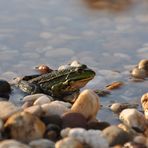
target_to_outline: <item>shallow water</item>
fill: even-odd
[[[126,1],[118,0],[111,1],[107,0],[67,0],[69,1],[61,0],[27,0],[29,1],[21,0],[0,0],[0,66],[0,78],[10,81],[13,77],[34,73],[36,72],[32,69],[39,64],[46,64],[55,69],[59,66],[67,63],[73,60],[77,60],[88,65],[90,67],[95,70],[97,74],[94,80],[93,80],[84,88],[101,89],[105,87],[105,86],[114,81],[122,81],[126,84],[119,89],[112,91],[110,96],[105,97],[101,97],[100,100],[104,107],[98,114],[98,119],[115,122],[116,118],[110,119],[112,113],[105,108],[112,102],[123,102],[140,103],[140,98],[148,89],[148,81],[140,82],[135,83],[131,81],[129,72],[139,61],[139,60],[148,58],[148,40],[147,36],[148,32],[148,0],[124,0]],[[20,94],[14,94],[9,98],[14,101],[20,99]]]

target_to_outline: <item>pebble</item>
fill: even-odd
[[[0,144],[0,148],[30,148],[30,146],[28,146],[22,143],[15,140],[3,140],[5,141],[1,141]]]
[[[107,122],[102,122],[94,121],[90,121],[92,122],[88,122],[87,125],[87,129],[91,129],[102,130],[110,126],[111,125]]]
[[[34,106],[29,107],[23,110],[25,111],[23,112],[27,112],[33,115],[40,117],[42,115],[43,111],[40,105],[36,105]]]
[[[145,59],[141,60],[138,64],[138,68],[141,69],[142,69],[148,72],[148,59]]]
[[[44,74],[52,72],[53,70],[48,67],[47,65],[42,64],[40,65],[35,67],[36,70],[42,74]]]
[[[128,133],[128,134],[131,138],[132,139],[139,134],[140,133],[138,133],[132,128],[122,123],[121,123],[117,125],[119,128]]]
[[[28,95],[23,98],[24,103],[25,102],[29,102],[27,101],[31,102],[29,101],[33,102],[35,101],[40,97],[45,96],[46,98],[47,95],[40,93],[38,94]],[[48,98],[52,100],[52,96],[51,98]]]
[[[32,115],[32,114],[25,112],[20,112],[15,114],[14,114],[10,117],[9,118],[4,125],[5,130],[8,135],[8,137],[10,136],[12,138],[20,141],[27,142],[38,139],[43,137],[45,130],[45,126],[43,122],[37,117]]]
[[[111,90],[120,88],[123,84],[123,82],[119,81],[115,82],[114,82],[106,86],[107,91],[108,90]]]
[[[70,128],[65,128],[61,130],[60,133],[61,137],[63,138],[68,137],[69,131],[72,129]]]
[[[147,120],[148,118],[148,93],[147,93],[143,94],[143,96],[141,98],[141,103],[144,111],[145,117]]]
[[[46,128],[45,136],[48,140],[49,139],[53,141],[57,141],[55,140],[59,139],[61,129],[60,126],[59,126],[55,124],[48,124]]]
[[[96,118],[97,113],[100,108],[100,104],[98,95],[93,91],[89,89],[84,90],[82,91],[73,105],[71,109],[72,112],[77,112],[82,114],[87,120],[92,120],[90,119]]]
[[[51,101],[48,96],[44,95],[42,96],[41,96],[36,100],[34,101],[33,105],[42,105],[48,103],[52,102]]]
[[[4,99],[1,100],[8,100],[9,98],[9,94],[11,93],[11,89],[10,85],[7,81],[3,80],[0,80],[0,97]]]
[[[137,110],[135,109],[125,109],[120,113],[119,118],[124,124],[132,128],[138,132],[143,132],[145,129],[147,125],[146,124],[146,120],[143,114]]]
[[[128,108],[135,108],[139,105],[135,104],[123,103],[113,103],[110,107],[111,110],[116,113],[120,113],[123,109]]]
[[[0,93],[8,93],[8,95],[11,91],[11,87],[10,84],[6,81],[4,80],[0,80]]]
[[[60,116],[64,113],[69,111],[70,109],[59,103],[57,103],[53,102],[52,104],[52,102],[50,103],[41,105],[43,111],[45,116],[55,115],[59,115]]]
[[[55,143],[53,141],[46,139],[37,139],[39,140],[34,140],[29,143],[29,146],[32,148],[55,148]]]
[[[133,142],[128,142],[124,144],[123,148],[148,148],[143,144],[141,144]]]
[[[84,148],[83,144],[79,141],[78,140],[71,137],[67,137],[63,139],[58,141],[57,143],[56,141],[55,148]]]
[[[82,114],[78,113],[70,112],[68,112],[62,115],[62,128],[67,128],[68,127],[72,128],[79,127],[86,129],[87,127],[87,120],[86,119]]]
[[[41,119],[46,125],[51,124],[49,123],[55,124],[61,127],[62,125],[61,126],[62,121],[61,117],[57,115],[50,115],[48,116],[42,116]]]
[[[0,118],[4,120],[5,120],[13,114],[21,110],[22,109],[16,106],[12,103],[7,101],[1,101],[0,104]]]
[[[86,130],[82,128],[73,128],[72,130],[71,128],[68,134],[68,137],[70,137],[74,138],[78,140],[82,143],[84,143],[88,145],[93,148],[109,148],[107,141],[103,136],[101,131],[99,130]]]
[[[2,119],[0,119],[0,133],[3,129],[4,123]]]
[[[127,132],[124,131],[118,127],[114,125],[112,125],[106,128],[102,131],[103,135],[107,140],[109,144],[109,146],[122,145],[127,142],[131,140],[130,137]]]
[[[133,68],[132,72],[131,70],[131,75],[134,77],[142,79],[146,79],[144,78],[148,77],[148,60],[146,59],[142,59],[135,68]]]
[[[55,100],[57,101],[52,101],[52,104],[56,103],[54,104],[59,104],[63,105],[68,108],[71,108],[72,106],[72,104],[68,102],[61,101]]]
[[[134,137],[133,141],[137,143],[146,145],[148,143],[146,143],[148,139],[142,135],[137,135],[139,136]]]
[[[132,76],[136,78],[143,79],[146,77],[146,71],[144,69],[140,69],[136,67],[136,68],[133,69],[131,73]]]

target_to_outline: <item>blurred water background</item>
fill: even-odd
[[[13,77],[36,73],[33,69],[36,66],[40,64],[46,64],[55,69],[60,65],[62,65],[74,60],[77,60],[87,65],[96,71],[96,77],[84,88],[101,89],[103,88],[108,84],[114,81],[124,81],[124,86],[112,92],[109,96],[99,98],[104,107],[98,115],[100,119],[112,122],[115,122],[111,115],[112,113],[105,107],[112,102],[121,102],[140,103],[140,98],[144,93],[148,91],[148,81],[138,82],[131,82],[129,71],[142,59],[148,59],[148,0],[69,0],[10,0],[0,0],[0,79],[5,79],[10,81]],[[18,94],[14,94],[10,97],[13,101],[20,99]]]

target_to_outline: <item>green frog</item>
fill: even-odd
[[[82,64],[81,65],[74,67],[76,66],[69,66],[68,68],[60,70],[53,70],[52,72],[36,76],[27,76],[22,79],[18,84],[19,88],[23,91],[29,94],[43,93],[57,98],[61,98],[65,96],[73,94],[75,92],[79,91],[79,89],[85,86],[90,80],[94,78],[95,74],[95,72],[87,67],[86,65]]]

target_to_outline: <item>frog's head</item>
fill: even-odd
[[[68,80],[69,86],[67,89],[67,91],[74,91],[85,86],[88,82],[94,78],[95,74],[95,72],[87,67],[86,65],[80,65],[76,67],[72,67],[71,72],[68,74],[66,79]]]

